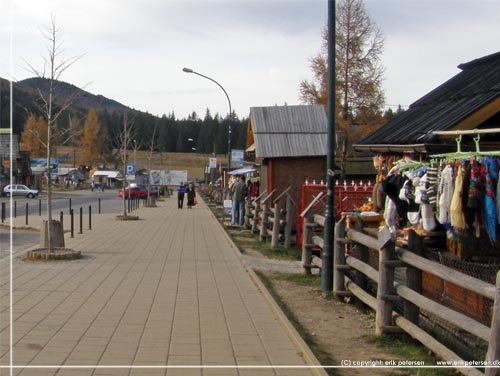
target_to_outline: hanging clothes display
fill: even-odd
[[[425,231],[434,231],[438,225],[442,225],[447,232],[448,238],[467,236],[479,237],[481,228],[485,230],[491,243],[495,245],[497,227],[500,223],[500,188],[498,182],[500,164],[495,157],[472,157],[468,156],[456,159],[453,164],[447,160],[442,160],[440,164],[433,163],[429,165],[423,163],[403,164],[391,170],[385,179],[381,181],[381,191],[386,195],[384,219],[392,226],[420,226]]]
[[[472,246],[474,238],[488,238],[491,245],[495,245],[500,224],[500,186],[499,182],[500,166],[500,151],[489,151],[481,152],[479,146],[479,132],[487,133],[486,130],[476,130],[474,140],[476,151],[461,152],[460,144],[462,137],[457,131],[457,152],[432,155],[429,163],[418,162],[406,157],[397,161],[380,182],[380,193],[386,194],[384,218],[390,227],[410,226],[428,233],[435,231],[446,231],[448,239],[453,239],[454,247],[461,243],[462,250]],[[481,252],[482,246],[474,250]],[[463,134],[472,134],[468,130]]]

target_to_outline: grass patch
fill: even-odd
[[[436,365],[436,358],[429,354],[429,351],[419,343],[412,339],[403,335],[404,336],[393,336],[385,335],[381,337],[373,337],[372,342],[376,344],[385,350],[405,360],[412,361],[424,361],[426,365]],[[419,368],[417,369],[408,369],[408,375],[429,376],[452,376],[457,374],[453,369],[437,368]]]
[[[299,285],[319,288],[321,281],[321,277],[318,275],[307,275],[287,273],[276,275],[275,279],[280,280],[291,282],[295,283]]]
[[[334,360],[328,354],[324,352],[316,345],[308,331],[303,327],[293,313],[281,299],[274,289],[270,280],[263,273],[256,271],[257,275],[270,293],[283,312],[302,338],[307,344],[322,366],[332,365],[336,364]],[[339,373],[334,369],[325,369],[329,376],[335,376]]]
[[[249,248],[254,251],[258,251],[264,256],[273,259],[292,261],[296,261],[301,260],[301,254],[296,248],[287,249],[280,247],[273,249],[271,247],[271,243],[267,241],[265,242],[261,242],[258,234],[256,234],[234,231],[228,231],[228,232],[232,239],[242,252]]]

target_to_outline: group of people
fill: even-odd
[[[195,189],[193,183],[188,184],[184,184],[182,181],[181,183],[177,189],[178,209],[182,209],[183,207],[185,194],[187,197],[187,208],[190,209],[194,206],[196,205],[196,196]]]

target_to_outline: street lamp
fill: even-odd
[[[207,79],[213,82],[219,86],[225,94],[229,104],[229,117],[228,138],[228,172],[231,168],[231,121],[232,113],[231,102],[229,97],[226,91],[223,86],[213,79],[209,77],[199,73],[189,68],[184,67],[182,70],[186,73],[192,73]]]
[[[133,139],[134,147],[134,164],[136,167],[136,162],[137,146],[137,140],[135,139]]]
[[[189,138],[186,140],[193,143],[194,146],[194,139],[193,138]],[[192,151],[196,151],[196,149],[193,145],[193,147],[191,147],[191,149]]]

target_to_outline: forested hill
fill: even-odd
[[[109,112],[123,112],[131,109],[128,107],[114,100],[105,97],[101,95],[95,95],[81,89],[74,85],[60,81],[54,86],[54,94],[57,102],[61,102],[61,99],[73,97],[75,98],[72,105],[73,109],[82,110],[87,113],[89,109],[94,109],[98,112],[105,110]],[[18,82],[17,84],[20,90],[24,90],[36,97],[39,89],[42,93],[42,94],[48,96],[49,84],[50,80],[41,78],[30,78]]]
[[[123,114],[127,111],[129,118],[133,118],[134,128],[134,138],[139,149],[150,150],[153,132],[156,128],[155,150],[169,152],[192,152],[193,147],[199,153],[211,153],[215,150],[218,154],[227,152],[228,136],[229,125],[231,125],[231,149],[244,149],[246,141],[247,118],[240,119],[233,113],[231,117],[222,118],[217,114],[213,117],[208,108],[202,118],[195,112],[186,119],[177,119],[173,113],[159,117],[134,109],[101,95],[94,95],[71,84],[59,81],[55,88],[55,111],[68,98],[72,96],[75,98],[72,105],[59,117],[58,126],[63,128],[67,126],[70,117],[80,123],[83,128],[88,111],[93,108],[98,114],[103,154],[119,147],[118,142],[123,122]],[[48,79],[32,78],[13,83],[13,128],[14,134],[21,134],[29,115],[42,116],[38,104],[40,100],[39,91],[45,94],[48,90]],[[0,77],[0,127],[5,128],[10,127],[10,82]]]
[[[116,101],[107,98],[101,95],[95,95],[66,82],[58,81],[54,88],[54,100],[55,110],[59,106],[63,104],[66,99],[71,97],[75,99],[67,112],[78,117],[83,117],[91,108],[99,112],[106,111],[111,113],[115,112],[122,113],[125,111],[134,111],[126,106]],[[14,133],[19,134],[22,130],[29,114],[40,116],[41,114],[39,107],[40,101],[39,91],[44,96],[48,98],[49,80],[41,78],[31,78],[17,82],[13,82],[13,125]],[[10,82],[0,77],[0,111],[1,109],[0,127],[7,127],[9,123],[10,111]]]

